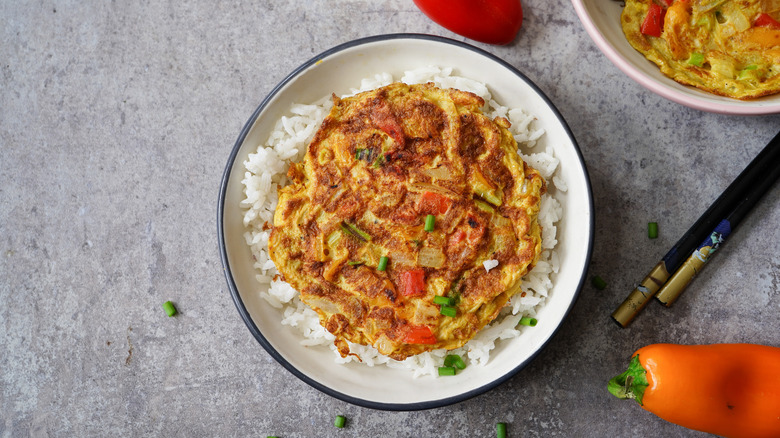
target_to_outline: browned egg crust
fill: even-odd
[[[334,106],[311,142],[301,163],[292,164],[287,174],[292,183],[279,189],[279,201],[269,242],[269,253],[284,279],[300,292],[301,299],[318,313],[323,326],[335,336],[335,343],[343,357],[351,353],[347,341],[376,347],[380,353],[398,360],[433,349],[460,347],[496,317],[512,295],[520,292],[521,277],[536,264],[541,250],[540,228],[537,221],[540,199],[547,186],[538,172],[521,161],[506,118],[489,119],[480,112],[485,101],[475,94],[451,89],[439,89],[432,84],[410,85],[397,83],[342,99],[333,97]],[[434,296],[448,297],[455,316],[442,315]],[[424,230],[427,216],[435,217],[433,231]],[[498,267],[487,271],[482,262],[497,259]],[[378,269],[383,256],[389,259],[385,270]]]
[[[626,0],[621,19],[623,31],[629,43],[649,60],[657,64],[662,73],[680,83],[693,86],[715,94],[740,99],[748,99],[780,93],[780,30],[753,25],[760,13],[768,13],[776,19],[780,18],[780,10],[767,10],[766,0],[676,0],[668,8],[662,1],[646,0]],[[655,3],[664,7],[663,31],[659,37],[645,35],[641,31],[641,27],[650,7]]]

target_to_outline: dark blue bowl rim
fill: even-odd
[[[263,335],[252,319],[241,298],[230,268],[224,236],[224,220],[225,199],[230,175],[240,148],[256,120],[274,96],[288,83],[315,63],[337,53],[354,47],[383,41],[407,39],[418,40],[426,40],[457,46],[477,53],[499,64],[513,73],[529,85],[547,103],[562,125],[573,144],[585,176],[589,208],[592,214],[594,206],[590,180],[581,151],[568,125],[554,105],[538,86],[512,65],[493,54],[464,42],[434,35],[407,33],[377,35],[358,39],[338,45],[319,54],[305,62],[286,77],[271,91],[254,112],[242,129],[228,159],[221,183],[218,202],[217,223],[220,255],[226,280],[234,303],[241,317],[253,335],[265,350],[280,364],[299,379],[316,389],[335,398],[355,405],[379,410],[400,411],[411,411],[437,408],[461,402],[487,392],[503,383],[515,375],[532,361],[549,343],[558,331],[577,301],[586,277],[587,269],[592,255],[595,215],[590,215],[590,229],[587,252],[584,267],[574,297],[560,322],[551,335],[537,351],[510,371],[487,384],[455,396],[430,401],[410,403],[382,403],[355,397],[345,394],[319,383],[296,368],[283,358]]]

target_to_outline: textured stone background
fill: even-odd
[[[310,388],[273,361],[245,328],[228,293],[218,255],[215,218],[221,173],[240,129],[266,94],[295,67],[323,50],[358,37],[395,32],[431,33],[464,40],[427,20],[409,0],[214,1],[0,0],[0,399],[0,436],[279,436],[284,437],[493,436],[495,421],[507,421],[512,437],[704,436],[661,421],[632,403],[615,400],[605,390],[607,380],[622,370],[634,349],[652,342],[712,343],[745,341],[780,346],[780,255],[777,250],[780,189],[772,190],[672,310],[651,304],[629,329],[621,330],[609,319],[609,313],[780,128],[780,116],[738,117],[698,112],[654,96],[626,77],[595,48],[567,0],[524,0],[525,26],[516,42],[504,48],[477,44],[519,68],[547,94],[567,120],[582,149],[592,179],[596,210],[595,250],[589,273],[601,275],[610,284],[602,292],[586,284],[572,313],[547,349],[509,382],[488,393],[453,406],[420,412],[382,412],[349,405]],[[166,300],[175,300],[182,314],[167,319],[159,306]],[[660,222],[660,238],[648,240],[645,229],[649,220]],[[348,427],[337,431],[331,423],[337,413],[349,417]]]

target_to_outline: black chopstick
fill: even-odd
[[[769,175],[780,166],[780,132],[768,144],[750,163],[666,254],[624,301],[612,314],[612,318],[622,327],[626,327],[654,296],[670,277],[710,234],[722,220],[738,209],[745,199],[754,197]],[[743,215],[753,206],[760,196],[750,204],[745,204]]]
[[[723,244],[747,214],[780,177],[780,162],[775,162],[775,166],[770,168],[768,173],[745,196],[728,216],[718,223],[708,236],[704,240],[671,276],[657,293],[655,298],[667,307],[671,306],[719,247]]]

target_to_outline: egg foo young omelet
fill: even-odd
[[[720,95],[741,99],[755,98],[780,92],[780,0],[626,0],[621,19],[623,31],[630,44],[652,62],[656,63],[664,74],[678,82]]]
[[[520,292],[521,277],[537,263],[541,248],[540,227],[537,221],[540,199],[547,186],[538,172],[521,161],[506,118],[489,119],[479,111],[485,101],[474,94],[451,89],[440,89],[431,84],[416,85],[394,84],[334,101],[334,106],[309,145],[302,162],[292,164],[287,174],[292,183],[281,189],[268,245],[269,254],[284,280],[300,292],[301,299],[318,313],[322,325],[335,336],[335,344],[342,357],[351,354],[347,341],[375,347],[380,353],[399,360],[431,350],[459,348],[496,317],[511,296]],[[488,270],[483,263],[487,261],[498,266]]]

